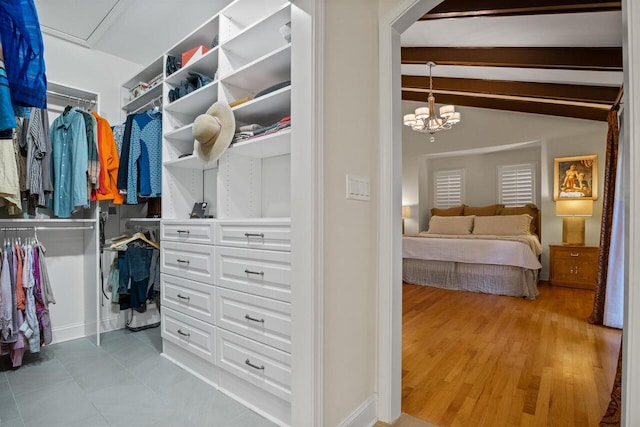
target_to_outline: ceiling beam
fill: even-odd
[[[527,68],[595,70],[618,71],[623,70],[622,47],[402,47],[401,52],[401,58],[402,64],[426,64],[429,60],[439,65],[470,66],[508,67]]]
[[[621,11],[621,1],[585,0],[487,0],[480,2],[476,0],[445,0],[422,17],[421,20],[473,17],[532,15],[568,13],[600,12],[605,11]]]
[[[434,93],[457,92],[472,94],[490,94],[494,96],[508,96],[515,97],[548,99],[570,102],[613,105],[621,88],[608,86],[594,86],[546,83],[511,81],[454,78],[434,77],[433,81]],[[402,89],[418,89],[429,90],[429,77],[402,75]]]
[[[529,113],[593,120],[606,121],[609,109],[607,105],[590,104],[575,102],[569,103],[553,102],[543,99],[511,97],[506,96],[497,98],[484,94],[460,93],[439,93],[435,90],[436,102],[440,104],[450,104],[458,106],[463,106]],[[409,88],[402,88],[402,100],[410,101],[427,102],[428,93],[419,89]]]

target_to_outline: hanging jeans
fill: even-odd
[[[129,247],[125,252],[119,254],[119,266],[120,268],[118,292],[121,296],[125,294],[129,294],[128,303],[126,298],[120,298],[120,309],[131,308],[137,311],[142,312],[146,311],[146,295],[152,254],[152,250],[142,247]]]

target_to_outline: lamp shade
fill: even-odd
[[[593,200],[558,200],[556,203],[556,216],[592,216],[593,212]]]
[[[415,118],[423,120],[429,118],[430,114],[429,113],[429,108],[427,107],[420,107],[415,110]]]
[[[461,116],[460,112],[454,112],[454,113],[450,115],[448,119],[448,123],[452,124],[456,124],[460,122],[461,118]]]
[[[402,208],[402,216],[403,218],[407,218],[411,216],[411,209],[409,205],[403,205]]]
[[[415,114],[408,114],[404,115],[404,124],[408,126],[412,126],[416,124],[416,119]]]
[[[440,112],[440,116],[447,118],[454,114],[455,113],[455,109],[453,105],[447,105],[440,107],[439,112]]]

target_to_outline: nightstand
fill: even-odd
[[[550,281],[552,285],[568,287],[594,290],[596,286],[598,265],[599,247],[595,246],[552,245],[551,245],[549,245],[550,249]]]

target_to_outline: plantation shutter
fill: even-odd
[[[525,205],[531,203],[535,203],[535,165],[531,163],[526,164],[508,165],[498,166],[499,190],[499,199],[501,203],[508,207],[519,206]]]
[[[436,171],[434,174],[434,207],[443,208],[462,205],[464,196],[464,170],[446,170],[444,171]]]

